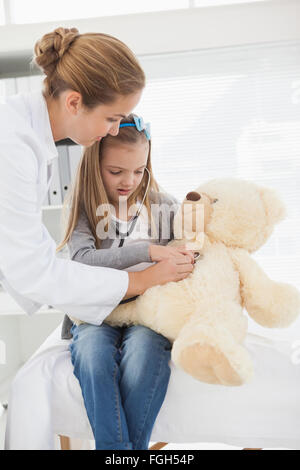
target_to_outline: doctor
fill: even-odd
[[[33,92],[8,98],[5,104],[0,105],[0,282],[28,314],[34,313],[44,304],[49,304],[86,322],[99,325],[122,299],[140,294],[153,285],[184,279],[192,270],[191,257],[180,254],[173,260],[151,260],[159,262],[144,271],[135,273],[100,267],[89,266],[69,260],[57,258],[55,243],[42,223],[42,205],[50,184],[53,160],[58,157],[55,142],[67,137],[84,146],[89,146],[108,134],[114,135],[118,134],[120,119],[131,112],[138,102],[145,84],[145,76],[135,57],[125,44],[113,37],[98,33],[79,34],[77,29],[59,28],[44,36],[35,46],[35,62],[46,75],[43,92]]]

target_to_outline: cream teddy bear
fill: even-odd
[[[300,310],[300,294],[296,288],[287,284],[271,281],[250,255],[264,244],[270,236],[275,225],[282,220],[285,214],[285,209],[273,190],[259,186],[248,181],[230,178],[213,180],[188,193],[181,207],[175,217],[174,226],[175,239],[169,245],[186,244],[189,249],[200,251],[200,258],[195,264],[193,272],[184,280],[150,288],[136,300],[119,306],[105,319],[111,325],[134,324],[142,324],[165,336],[173,343],[172,358],[175,364],[198,380],[212,384],[235,386],[249,381],[253,374],[253,363],[243,344],[247,331],[247,318],[243,312],[243,306],[256,322],[266,327],[287,327],[295,320]]]

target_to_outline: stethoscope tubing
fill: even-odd
[[[144,202],[148,191],[149,189],[151,177],[150,172],[147,167],[145,169],[148,174],[148,180],[146,189],[140,206],[137,212],[131,221],[129,230],[125,233],[124,232],[120,232],[118,227],[118,223],[115,224],[116,234],[121,237],[119,247],[123,246],[126,237],[129,237],[133,230],[137,222],[137,220],[143,207]]]

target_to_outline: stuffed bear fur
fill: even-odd
[[[295,320],[300,310],[300,294],[296,288],[287,284],[271,281],[250,255],[258,249],[269,239],[275,225],[285,217],[285,209],[273,189],[262,187],[248,181],[229,178],[213,180],[188,193],[174,220],[175,239],[169,244],[174,246],[186,244],[189,249],[197,250],[201,256],[196,262],[192,273],[184,280],[150,288],[136,300],[119,306],[104,320],[114,326],[128,324],[142,324],[165,336],[173,343],[172,356],[174,363],[195,378],[206,383],[233,386],[241,385],[251,380],[253,373],[253,363],[243,344],[247,331],[247,318],[243,311],[244,307],[250,316],[259,324],[269,328],[287,327]],[[185,223],[187,215],[191,216],[189,226]]]

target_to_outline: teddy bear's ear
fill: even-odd
[[[268,220],[268,223],[274,225],[278,223],[284,219],[286,215],[286,209],[283,203],[280,199],[276,191],[272,189],[268,188],[261,188],[260,193]]]

